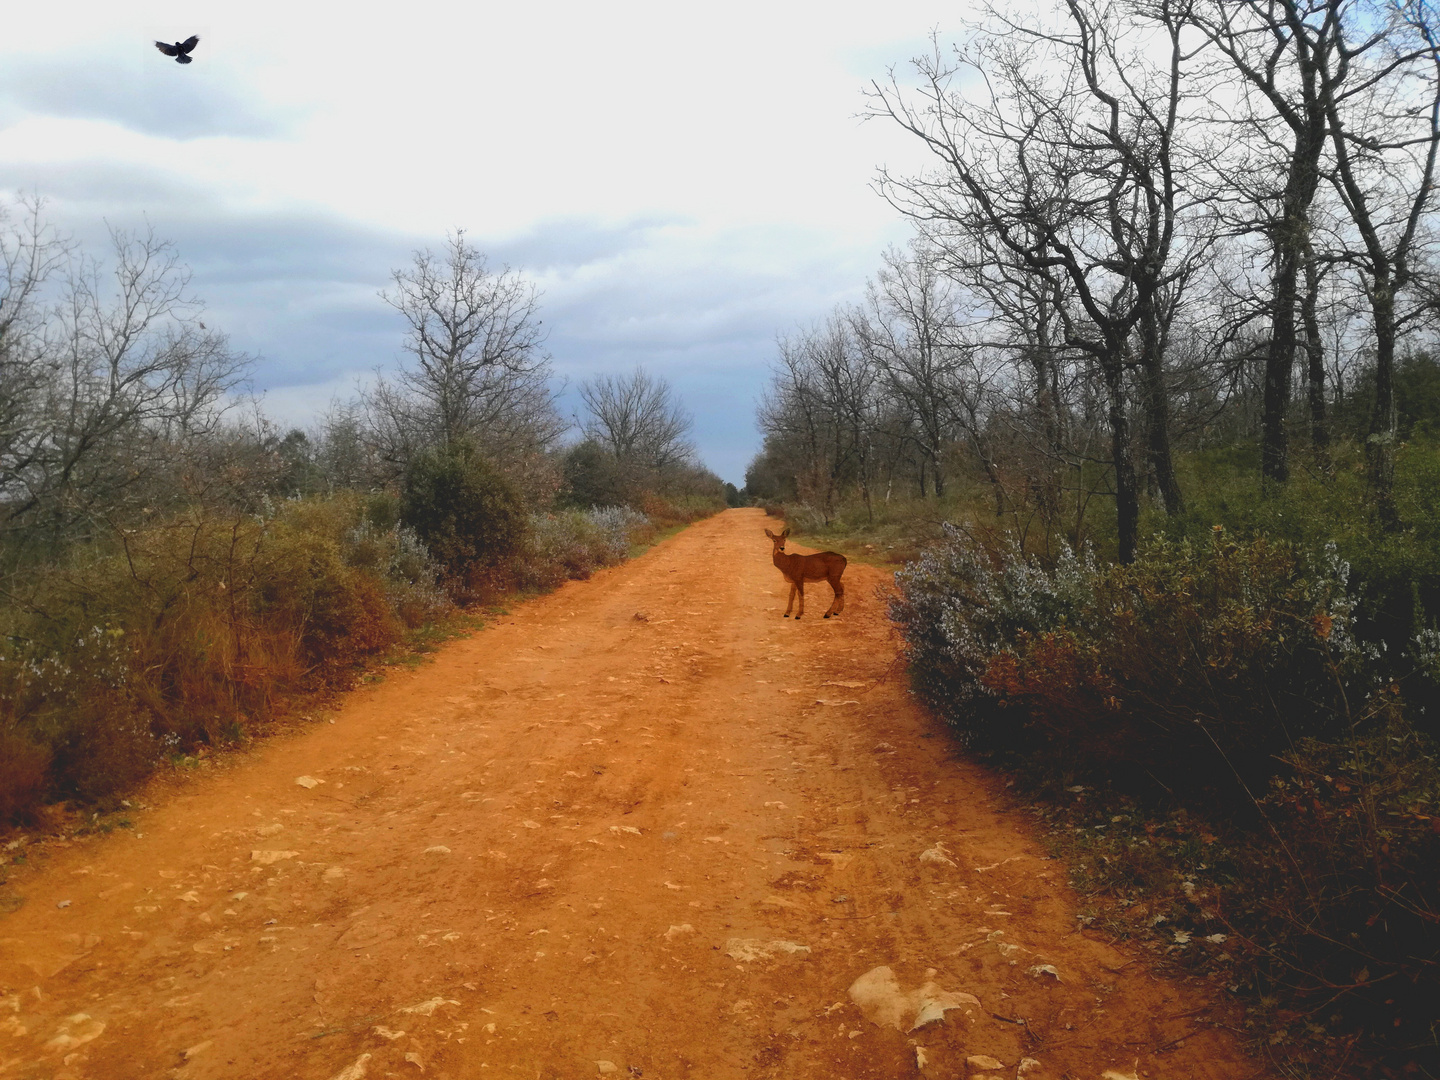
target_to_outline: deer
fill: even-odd
[[[803,616],[805,603],[804,596],[804,582],[809,581],[827,580],[834,592],[834,601],[824,615],[825,620],[840,613],[844,606],[844,589],[841,579],[848,562],[844,555],[831,551],[822,552],[806,555],[785,553],[784,548],[791,530],[787,527],[778,536],[765,528],[765,534],[772,542],[772,561],[791,585],[789,600],[783,617],[788,618],[798,593],[799,609],[795,616],[797,620]]]

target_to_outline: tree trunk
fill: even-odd
[[[1393,480],[1395,445],[1394,365],[1396,338],[1394,292],[1390,278],[1377,275],[1372,287],[1371,303],[1376,341],[1375,398],[1370,420],[1367,453],[1370,481],[1376,502],[1377,513],[1383,526],[1390,530],[1399,524],[1393,497]]]
[[[1300,302],[1307,360],[1307,393],[1311,430],[1311,446],[1318,465],[1328,473],[1331,465],[1329,454],[1329,436],[1325,392],[1326,379],[1323,342],[1321,336],[1318,315],[1319,272],[1315,262],[1313,246],[1307,242],[1304,267],[1306,287]]]
[[[1141,340],[1141,375],[1147,423],[1147,452],[1149,468],[1161,495],[1167,516],[1176,516],[1184,511],[1183,497],[1175,474],[1170,442],[1170,408],[1164,376],[1160,329],[1152,300],[1146,301],[1146,311],[1140,320]]]
[[[1123,385],[1123,375],[1116,364],[1116,368],[1105,372],[1108,395],[1108,418],[1111,431],[1117,519],[1118,560],[1125,564],[1133,562],[1137,550],[1139,505],[1136,475],[1131,454],[1131,438]]]
[[[1288,479],[1288,442],[1286,422],[1289,408],[1296,338],[1294,314],[1297,295],[1296,283],[1298,263],[1293,247],[1283,237],[1298,225],[1287,212],[1287,220],[1281,223],[1275,245],[1276,267],[1272,278],[1271,333],[1265,363],[1262,426],[1262,475],[1268,480],[1284,484]]]

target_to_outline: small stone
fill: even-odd
[[[391,1041],[398,1039],[405,1036],[406,1032],[402,1030],[396,1031],[383,1026],[376,1026],[371,1030],[374,1034]]]
[[[599,1074],[609,1074],[618,1072],[618,1068],[615,1063],[607,1060],[599,1060],[596,1062]]]
[[[271,865],[277,862],[291,859],[297,856],[300,852],[291,850],[284,851],[278,850],[251,850],[251,860],[262,865]]]
[[[182,1056],[187,1062],[203,1053],[213,1045],[213,1040],[206,1040],[191,1047],[183,1051]]]
[[[726,943],[725,951],[731,958],[740,962],[752,962],[771,958],[781,953],[792,955],[811,953],[810,947],[783,940],[762,941],[764,940],[731,938]]]
[[[972,1072],[991,1072],[1005,1069],[1003,1063],[992,1057],[983,1055],[973,1055],[966,1058],[967,1068]]]
[[[671,925],[664,934],[663,936],[667,941],[672,940],[676,937],[696,932],[691,924],[686,923],[678,925]]]
[[[412,1006],[400,1009],[399,1011],[408,1014],[431,1016],[440,1007],[444,1005],[460,1005],[458,1001],[437,996]]]
[[[1031,966],[1026,972],[1033,977],[1039,977],[1043,975],[1047,975],[1053,978],[1057,981],[1060,981],[1060,976],[1057,968],[1049,964]]]
[[[307,789],[312,789],[326,782],[323,780],[306,775],[296,778],[295,784],[303,787]]]
[[[919,857],[919,862],[952,866],[956,865],[942,842],[937,842],[934,846],[922,852]]]
[[[368,1063],[372,1056],[369,1052],[359,1056],[356,1061],[335,1075],[331,1080],[363,1080],[366,1075]]]
[[[1041,1064],[1038,1060],[1026,1057],[1022,1059],[1018,1065],[1016,1071],[1016,1076],[1022,1080],[1027,1073],[1034,1069],[1040,1068]]]
[[[346,872],[342,867],[336,866],[331,866],[325,870],[322,876],[322,880],[332,882],[340,880],[345,877]]]
[[[923,1048],[919,1046],[915,1046],[916,1062],[917,1069],[924,1069],[928,1063],[928,1059]]]
[[[424,1065],[420,1055],[412,1051],[404,1053],[404,1060],[408,1063],[416,1065],[423,1074],[424,1071]]]
[[[424,849],[424,854],[429,855],[447,855],[451,854],[451,849],[443,845],[434,845]]]
[[[539,823],[527,819],[521,822],[522,826],[528,829],[537,829],[541,827]]]
[[[70,907],[73,901],[67,900],[62,900],[57,903],[56,907],[60,909],[64,909]]]

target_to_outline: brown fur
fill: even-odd
[[[827,619],[840,613],[844,606],[844,590],[841,579],[847,564],[846,556],[830,551],[805,555],[784,553],[784,547],[791,530],[787,527],[779,536],[766,529],[765,534],[772,542],[772,561],[791,585],[789,600],[783,617],[789,617],[797,595],[799,599],[799,610],[795,616],[798,620],[804,613],[804,581],[827,580],[834,592],[834,600],[823,617]]]

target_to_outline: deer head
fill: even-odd
[[[765,529],[765,535],[772,541],[773,547],[772,554],[776,555],[784,553],[786,540],[790,534],[790,530],[787,526],[780,534],[774,534],[769,529]]]

